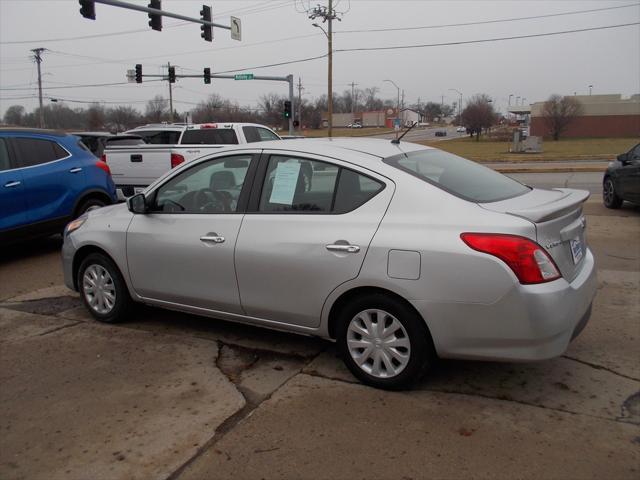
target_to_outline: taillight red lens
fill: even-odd
[[[505,262],[511,269],[522,284],[534,284],[548,282],[556,279],[561,276],[556,265],[543,248],[535,242],[527,238],[514,235],[483,233],[463,233],[460,238],[470,247],[475,250],[495,256]]]
[[[107,158],[105,153],[103,153],[100,158],[100,162],[101,161],[105,163],[107,163]]]
[[[175,153],[171,153],[170,161],[171,165],[171,169],[179,165],[185,161],[185,159],[182,155]]]
[[[97,167],[103,169],[110,177],[111,173],[110,169],[106,162],[102,161],[103,160],[99,160],[95,163]]]

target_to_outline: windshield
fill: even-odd
[[[478,203],[484,203],[498,201],[518,196],[527,193],[530,189],[518,182],[493,170],[461,157],[437,149],[417,151],[391,157],[383,161],[388,164],[419,178],[461,198]]]

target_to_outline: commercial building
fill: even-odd
[[[562,135],[563,138],[580,137],[640,137],[640,93],[624,99],[621,94],[609,94],[607,95],[596,95],[572,96],[582,105],[582,113],[568,127]],[[531,115],[530,134],[533,136],[550,137],[549,130],[543,115],[544,101],[531,104]]]

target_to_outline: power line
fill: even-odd
[[[561,31],[515,36],[493,38],[463,41],[448,42],[428,44],[420,44],[378,47],[364,47],[334,50],[336,52],[374,51],[421,48],[445,46],[495,42],[502,41],[560,35],[583,32],[600,30],[618,28],[630,26],[640,25],[640,22],[633,22],[624,24],[612,25]]]
[[[114,86],[127,85],[131,82],[112,82],[114,83],[90,84],[71,85],[63,86],[59,86],[47,87],[47,90],[67,89],[74,88],[82,88],[99,87]],[[31,88],[0,88],[0,90],[4,91],[15,90],[35,90],[35,86]],[[154,79],[150,80],[146,80],[146,82],[154,82],[163,81],[163,79]]]
[[[384,28],[376,29],[342,30],[335,31],[336,34],[351,33],[389,32],[396,31],[401,31],[444,28],[488,24],[546,18],[604,11],[640,6],[640,3],[622,5],[610,7],[564,12],[531,16],[500,19],[496,19],[481,21],[459,23],[431,25],[411,27]]]

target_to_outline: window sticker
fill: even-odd
[[[269,201],[269,203],[292,205],[295,193],[301,166],[299,162],[280,162],[276,168],[273,187]]]

